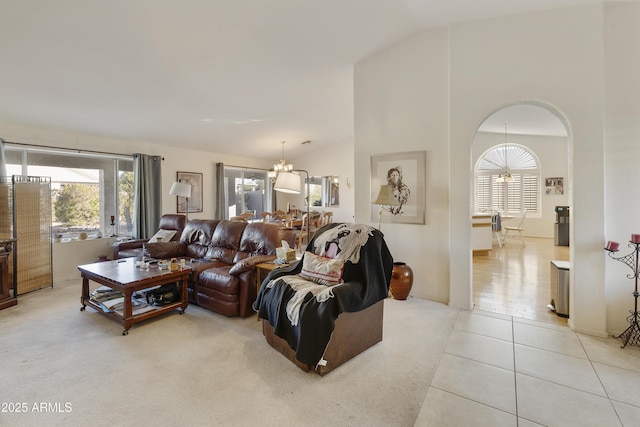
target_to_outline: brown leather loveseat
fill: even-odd
[[[281,246],[283,240],[293,246],[293,230],[276,224],[259,222],[252,223],[224,220],[204,220],[194,219],[187,222],[182,232],[179,242],[145,243],[145,254],[153,258],[163,259],[170,258],[185,258],[187,265],[194,270],[188,281],[188,294],[190,302],[224,315],[245,317],[254,314],[252,306],[257,294],[255,264],[275,259],[276,248]]]

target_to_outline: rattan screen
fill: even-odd
[[[51,229],[52,214],[50,178],[13,176],[14,236],[17,240],[15,254],[17,261],[17,295],[53,285],[52,262]]]

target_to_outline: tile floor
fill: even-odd
[[[598,338],[574,333],[568,327],[476,310],[472,312],[460,312],[416,423],[416,426],[506,426],[640,426],[640,347],[631,346],[621,350],[621,340]]]

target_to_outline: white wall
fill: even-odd
[[[453,248],[449,244],[449,147],[448,82],[448,33],[446,29],[435,29],[411,38],[360,62],[355,67],[355,204],[356,222],[366,223],[377,227],[377,218],[371,218],[370,157],[377,154],[426,150],[426,220],[424,225],[383,223],[381,228],[394,259],[405,262],[412,267],[414,274],[413,296],[444,302],[449,302],[449,251]]]
[[[541,177],[541,215],[538,217],[531,215],[526,216],[524,236],[554,238],[555,206],[568,206],[569,179],[568,154],[568,142],[566,137],[539,136],[527,135],[509,134],[508,140],[510,144],[518,144],[526,147],[533,151],[540,161]],[[472,151],[472,164],[474,168],[479,157],[488,149],[504,142],[504,134],[478,132],[474,137]],[[564,195],[545,195],[544,179],[547,177],[564,177]],[[512,223],[518,219],[508,220],[513,222],[506,225],[516,225]]]
[[[370,172],[368,156],[377,152],[427,150],[427,222],[424,226],[395,224],[384,228],[386,239],[395,257],[407,262],[418,272],[412,295],[449,302],[452,306],[470,309],[472,305],[470,214],[472,207],[472,142],[479,125],[494,112],[509,105],[525,102],[543,106],[556,114],[569,128],[569,203],[572,207],[571,238],[571,325],[578,331],[605,336],[607,331],[606,312],[620,308],[605,304],[604,211],[605,105],[604,76],[604,6],[597,4],[458,24],[445,29],[427,31],[366,58],[355,66],[355,96],[356,220],[365,219],[369,211],[366,181]]]
[[[301,156],[289,160],[295,168],[307,170],[310,176],[339,176],[339,187],[340,205],[327,207],[312,207],[312,210],[333,212],[333,222],[354,222],[354,195],[355,189],[353,185],[354,177],[354,162],[353,139],[343,142],[317,148],[311,146],[308,152]],[[300,209],[305,210],[306,206],[304,198],[304,194],[296,195],[281,193],[276,193],[277,208],[285,210],[288,202]],[[347,178],[351,184],[351,189],[347,185]]]
[[[606,227],[605,240],[619,241],[621,250],[617,255],[625,255],[631,252],[631,248],[627,246],[631,234],[640,234],[640,187],[639,183],[640,139],[640,55],[640,4],[611,4],[606,7],[607,12],[605,24],[606,126],[606,172],[605,177],[606,187]],[[607,258],[605,262],[607,290],[607,319],[609,330],[619,334],[628,326],[626,319],[629,310],[633,309],[633,300],[634,280],[627,279],[627,275],[633,271],[621,263]]]
[[[100,256],[106,256],[111,259],[113,251],[113,244],[117,239],[113,237],[107,238],[88,239],[83,241],[77,240],[53,243],[52,248],[53,276],[54,283],[64,280],[77,278],[80,279],[80,274],[76,266],[96,262]]]
[[[519,101],[530,100],[541,102],[563,118],[569,124],[572,158],[570,198],[572,210],[571,233],[571,265],[570,324],[577,330],[598,335],[606,335],[606,315],[604,284],[604,259],[602,255],[604,224],[604,140],[603,9],[600,4],[485,20],[453,26],[451,30],[451,142],[452,157],[451,193],[458,195],[451,203],[452,221],[452,241],[463,241],[465,248],[469,246],[468,219],[459,213],[469,211],[471,196],[469,161],[470,136],[484,119],[497,109]],[[452,305],[461,306],[469,300],[471,293],[471,269],[466,269],[470,255],[468,251],[452,252],[451,263],[464,267],[452,270]]]

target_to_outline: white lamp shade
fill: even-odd
[[[179,182],[181,181],[177,181],[175,182],[174,182],[170,190],[169,194],[171,195],[188,198],[191,197],[191,185],[187,183]]]
[[[290,172],[280,172],[277,178],[274,186],[274,190],[280,192],[295,194],[301,194],[301,176]]]

